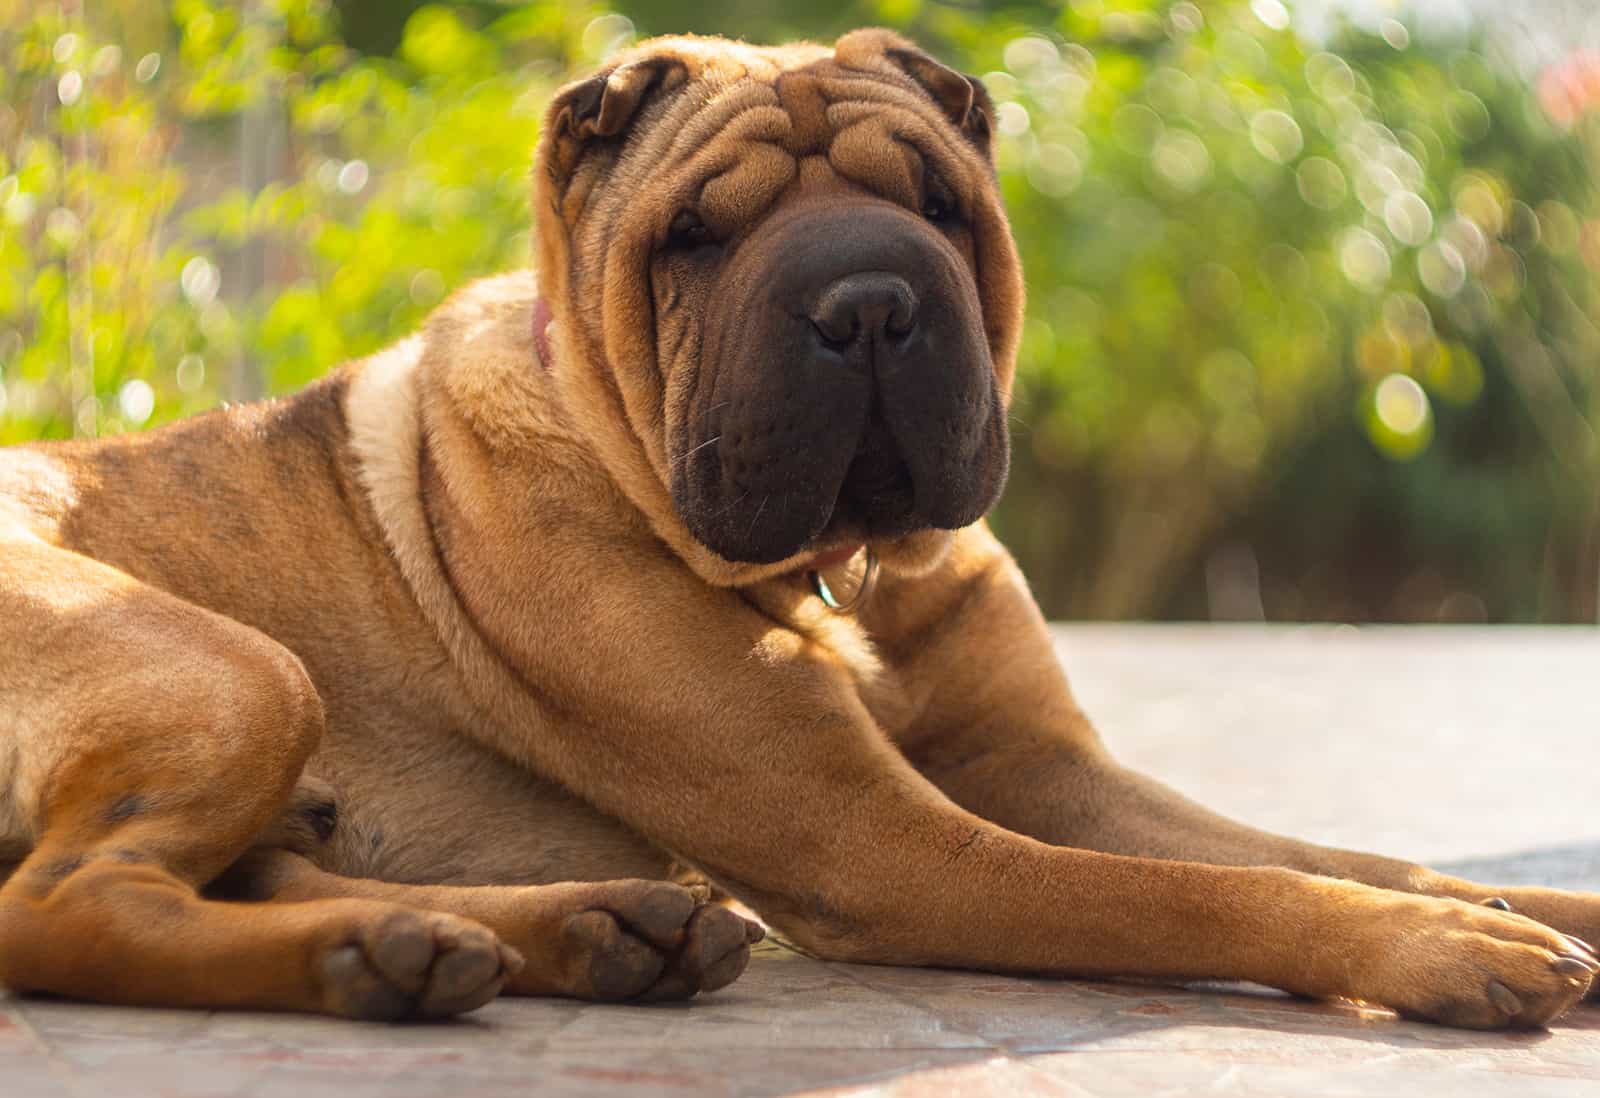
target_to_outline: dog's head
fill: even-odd
[[[644,501],[656,527],[690,557],[713,581],[732,582],[796,566],[823,552],[870,542],[890,566],[934,557],[953,530],[978,520],[997,500],[1009,462],[1006,414],[1022,311],[1022,278],[993,173],[991,104],[980,82],[949,69],[888,31],[847,34],[832,48],[808,45],[766,49],[714,39],[676,38],[645,42],[599,75],[563,89],[550,109],[537,161],[536,209],[541,287],[552,311],[566,385],[611,408],[596,420],[625,421],[631,440],[599,440],[631,496],[665,493],[672,515]]]

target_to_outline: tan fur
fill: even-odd
[[[1252,979],[1308,995],[1360,997],[1461,1026],[1543,1025],[1588,991],[1596,965],[1589,948],[1562,935],[1600,933],[1600,898],[1535,889],[1491,890],[1400,863],[1300,844],[1225,822],[1110,761],[1074,702],[1020,573],[982,524],[873,542],[886,573],[859,617],[829,613],[804,575],[823,543],[771,565],[728,562],[695,541],[672,505],[668,438],[693,390],[707,282],[653,258],[652,246],[699,172],[720,165],[701,201],[736,234],[831,203],[915,203],[917,170],[933,162],[970,212],[942,245],[962,263],[997,385],[1009,393],[1021,320],[1022,278],[982,145],[988,123],[978,90],[892,35],[861,31],[836,45],[765,50],[703,38],[650,42],[556,99],[537,159],[538,273],[491,278],[451,298],[415,336],[286,400],[216,412],[141,437],[0,453],[0,859],[26,857],[0,891],[0,980],[12,987],[118,1002],[320,1010],[371,1018],[460,1013],[505,991],[610,998],[682,998],[735,979],[758,932],[684,883],[707,877],[812,952],[854,960],[1114,976]],[[532,325],[539,294],[551,303],[550,361],[539,362]],[[1477,906],[1500,894],[1524,915]],[[828,577],[848,588],[860,558]]]

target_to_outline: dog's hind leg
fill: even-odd
[[[564,996],[607,1001],[684,999],[731,984],[746,968],[750,946],[762,937],[761,928],[689,889],[665,881],[623,880],[520,886],[409,885],[337,876],[288,851],[258,851],[246,858],[218,883],[222,891],[255,901],[300,902],[330,898],[376,900],[451,913],[485,925],[526,958],[526,966],[508,980],[505,990],[510,994]]]
[[[373,1018],[454,1014],[492,999],[520,960],[485,928],[457,917],[368,900],[337,900],[289,905],[230,905],[202,899],[196,890],[237,860],[280,814],[323,730],[321,701],[297,658],[260,633],[155,590],[112,568],[30,538],[0,538],[0,733],[15,763],[6,791],[14,815],[29,823],[31,851],[0,890],[0,983],[14,990],[117,1003],[306,1010]]]

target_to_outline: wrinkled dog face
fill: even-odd
[[[560,218],[569,248],[542,260],[563,263],[569,324],[589,337],[578,342],[615,373],[635,429],[661,436],[655,450],[676,511],[695,539],[727,561],[766,564],[820,549],[967,525],[989,510],[1003,486],[1008,457],[1005,408],[1021,308],[1021,279],[991,169],[989,103],[981,87],[885,32],[866,31],[842,38],[834,50],[810,46],[765,50],[694,38],[647,43],[609,74],[564,92],[550,123],[569,137],[546,137],[552,215]]]

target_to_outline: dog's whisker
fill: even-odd
[[[746,491],[736,498],[714,512],[713,515],[720,515],[734,508],[748,498],[750,492]]]
[[[721,440],[722,434],[713,437],[683,453],[674,458],[672,462],[674,466],[681,464],[696,453],[705,448],[712,445]]]
[[[764,509],[766,505],[770,500],[770,494],[764,496],[753,518],[747,531],[747,537],[753,533]]]

